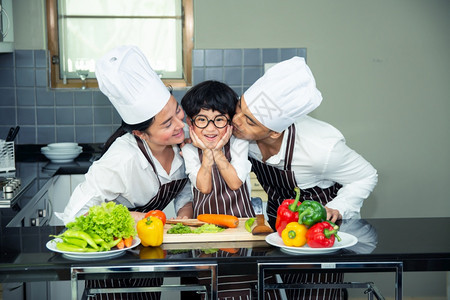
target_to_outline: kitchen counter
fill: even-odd
[[[217,264],[219,275],[228,274],[257,274],[259,263],[280,263],[288,266],[298,263],[320,263],[329,266],[338,263],[359,263],[362,267],[364,263],[385,262],[402,263],[402,271],[450,271],[450,240],[438,234],[435,229],[447,228],[450,224],[450,218],[410,218],[388,219],[344,220],[341,225],[341,231],[357,236],[358,241],[356,245],[330,253],[289,255],[279,248],[269,245],[264,241],[246,242],[170,243],[152,250],[141,245],[114,258],[95,260],[73,260],[47,249],[46,244],[50,239],[50,235],[58,234],[64,228],[60,226],[6,227],[12,217],[26,204],[26,200],[16,202],[15,208],[1,209],[0,256],[0,282],[22,282],[71,280],[71,267],[84,266],[138,266],[163,263],[171,265],[213,263]],[[17,172],[21,177],[30,172],[36,176],[37,190],[55,175],[76,172],[87,172],[93,154],[80,156],[73,165],[44,172],[50,163],[43,158],[23,160],[17,163]],[[36,192],[33,187],[30,192]]]

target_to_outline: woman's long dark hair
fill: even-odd
[[[144,122],[132,125],[128,124],[123,121],[122,120],[122,125],[110,136],[104,145],[102,151],[101,155],[102,157],[114,142],[116,139],[122,136],[127,133],[132,133],[133,130],[141,131],[146,131],[154,121],[155,117],[152,117],[152,118]]]

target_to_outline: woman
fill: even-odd
[[[56,214],[66,224],[76,217],[87,213],[90,207],[106,201],[113,201],[127,206],[136,221],[141,220],[147,211],[157,209],[162,210],[174,199],[177,217],[192,217],[192,205],[190,185],[186,176],[184,164],[177,145],[184,141],[183,121],[184,113],[180,106],[150,66],[142,52],[137,47],[122,46],[114,49],[96,62],[96,75],[100,89],[109,99],[117,110],[123,120],[121,128],[113,135],[106,145],[107,150],[99,160],[93,163],[85,177],[87,179],[76,187],[67,206],[62,214]],[[162,277],[150,280],[126,279],[87,281],[87,288],[153,286],[162,284]],[[157,299],[158,295],[147,294],[145,299]],[[97,296],[109,299],[107,294]]]
[[[153,209],[163,209],[175,198],[175,210],[179,217],[191,217],[191,193],[182,158],[179,154],[178,144],[182,143],[184,139],[183,122],[184,112],[156,74],[151,68],[142,52],[135,47],[121,46],[109,52],[96,63],[96,74],[100,90],[107,96],[123,119],[122,125],[105,146],[109,148],[98,161],[94,162],[85,176],[86,180],[76,187],[63,214],[57,214],[66,223],[72,221],[75,217],[86,213],[91,206],[100,204],[105,201],[114,201],[128,207],[136,221],[142,219],[146,212]]]

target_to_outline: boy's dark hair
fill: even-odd
[[[208,110],[216,110],[223,114],[228,114],[230,118],[233,118],[238,100],[238,94],[227,85],[219,81],[209,80],[200,83],[191,88],[182,99],[181,102],[182,107],[188,117],[191,118],[197,115],[202,108]]]

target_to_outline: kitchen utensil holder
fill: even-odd
[[[0,172],[4,172],[15,171],[15,160],[14,143],[13,141],[7,142],[4,140],[0,140]]]

